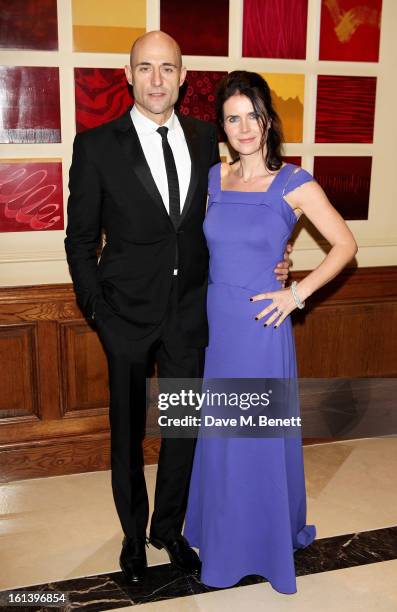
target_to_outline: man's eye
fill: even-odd
[[[141,68],[140,66],[140,71],[145,72],[149,70],[149,67],[147,66],[142,66]]]

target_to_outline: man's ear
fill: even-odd
[[[129,65],[125,65],[124,69],[125,71],[125,75],[127,80],[130,85],[133,85],[132,80],[132,73],[131,66]]]
[[[186,67],[183,66],[181,69],[179,82],[179,86],[180,88],[183,84],[186,78],[187,71]]]

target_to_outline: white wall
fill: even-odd
[[[243,0],[230,0],[229,56],[224,58],[185,56],[184,61],[188,69],[233,70],[238,68],[266,72],[295,72],[305,74],[305,102],[303,143],[287,144],[286,155],[302,155],[302,166],[311,172],[314,155],[373,155],[369,216],[368,221],[350,221],[349,225],[356,236],[359,247],[357,261],[359,266],[397,265],[397,168],[395,158],[397,82],[397,0],[383,0],[379,63],[341,62],[317,62],[320,13],[320,0],[309,0],[309,11],[306,60],[249,59],[241,58],[242,16]],[[63,162],[64,207],[66,212],[68,173],[75,127],[73,67],[122,67],[128,60],[128,55],[88,53],[72,53],[72,21],[70,0],[58,0],[59,52],[27,51],[1,51],[1,65],[60,66],[60,86],[62,143],[46,144],[15,144],[1,145],[0,158],[61,158]],[[333,74],[377,76],[377,84],[374,144],[314,144],[316,74]],[[0,286],[11,286],[70,282],[63,246],[64,232],[60,231],[0,233]],[[323,255],[322,251],[306,232],[302,230],[295,245],[294,269],[309,269],[318,264]],[[147,0],[147,30],[159,29],[159,0]]]

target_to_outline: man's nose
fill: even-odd
[[[161,86],[162,84],[162,76],[161,72],[160,67],[154,67],[152,73],[152,85],[155,86]]]

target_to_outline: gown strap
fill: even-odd
[[[293,165],[295,164],[290,164],[290,170],[285,178],[283,187],[282,192],[282,196],[286,195],[298,187],[302,185],[307,182],[315,181],[313,175],[299,166]]]

